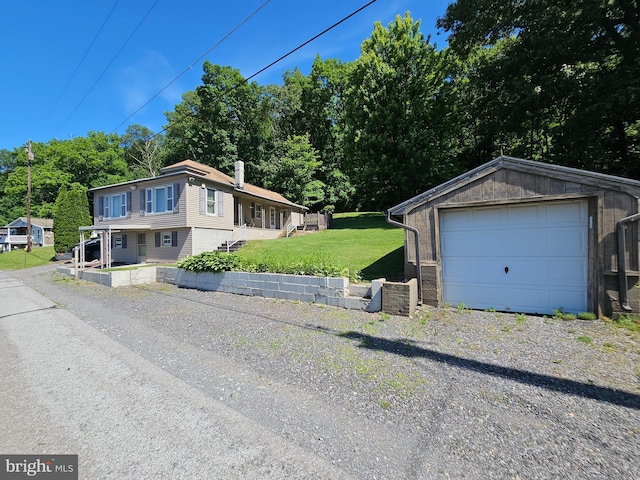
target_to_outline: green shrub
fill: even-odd
[[[232,253],[213,251],[215,252],[204,252],[200,254],[188,257],[178,262],[177,266],[185,270],[196,272],[219,272],[240,270],[241,262],[239,258]]]
[[[355,282],[361,280],[359,272],[354,272],[345,267],[322,262],[296,262],[288,263],[268,258],[258,263],[253,263],[233,253],[221,252],[206,252],[186,258],[177,263],[177,267],[194,272],[209,272],[242,271],[256,273],[274,273],[330,277],[346,277]]]
[[[578,318],[582,320],[595,320],[597,317],[595,313],[591,312],[582,312],[578,314]]]

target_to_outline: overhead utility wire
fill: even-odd
[[[109,133],[114,133],[125,123],[148,105],[164,91],[189,71],[204,58],[228,38],[260,11],[264,7],[272,0],[267,0],[235,27],[224,36],[215,44],[195,60],[184,70],[141,106],[131,114]]]
[[[136,33],[155,7],[159,2],[161,0],[156,0],[143,17],[132,32],[127,39],[108,64],[103,71],[78,104],[61,125],[59,128],[65,125],[68,120],[69,120],[82,104],[87,97],[93,90],[98,83],[103,77],[108,70]]]
[[[250,80],[273,66],[294,53],[310,43],[314,41],[336,27],[376,2],[378,0],[372,0],[353,12],[332,25],[310,39],[290,51],[260,70],[248,77],[225,92],[226,93],[230,93],[246,83]],[[154,138],[164,132],[166,132],[169,126],[167,126],[150,138]],[[194,114],[188,114],[175,122],[179,123]],[[218,98],[222,98],[221,94]]]
[[[109,20],[113,13],[120,0],[116,0],[114,4],[106,18],[89,46],[80,60],[78,64],[64,87],[62,91],[55,101],[51,107],[47,116],[49,116],[64,94],[68,88],[87,56],[97,40],[105,26]]]

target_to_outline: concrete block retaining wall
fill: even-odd
[[[264,273],[230,272],[212,273],[208,272],[198,273],[187,271],[173,267],[157,267],[157,281],[178,285],[182,287],[252,296],[257,296],[322,304],[330,306],[369,311],[381,311],[381,287],[383,279],[372,282],[372,299],[349,297],[349,282],[347,278],[318,277],[310,276]]]
[[[176,285],[187,288],[236,294],[323,304],[329,306],[372,312],[379,312],[382,308],[382,289],[385,279],[373,280],[366,293],[369,298],[363,298],[362,292],[351,292],[348,278],[319,277],[309,276],[265,273],[231,272],[213,273],[196,273],[174,267],[156,266],[146,267],[128,270],[84,270],[78,271],[78,278],[111,287],[138,285],[157,281]],[[75,271],[69,267],[62,267],[57,270],[72,277]]]
[[[150,266],[148,267],[126,270],[114,270],[106,272],[102,270],[78,270],[78,278],[105,286],[116,287],[147,284],[156,281],[156,266]],[[75,270],[71,267],[62,267],[57,270],[65,274],[73,276]]]

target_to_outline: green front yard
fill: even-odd
[[[403,279],[403,230],[392,226],[387,223],[382,213],[343,213],[334,215],[332,228],[319,233],[307,234],[267,241],[252,241],[238,252],[239,256],[252,263],[264,263],[285,265],[294,262],[313,264],[329,264],[347,267],[351,271],[360,271],[363,281],[383,277],[392,280]]]

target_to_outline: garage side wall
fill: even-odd
[[[622,219],[639,211],[638,197],[624,191],[604,188],[597,185],[553,177],[548,175],[502,168],[474,180],[462,181],[448,192],[438,196],[434,199],[416,207],[404,216],[404,223],[420,230],[420,250],[422,269],[424,304],[442,305],[442,294],[439,284],[440,273],[438,209],[444,207],[487,206],[497,204],[558,200],[573,198],[588,198],[590,216],[594,233],[591,264],[590,290],[597,301],[597,306],[602,314],[609,315],[620,310],[617,291],[617,253],[616,224]],[[640,312],[640,290],[638,286],[639,256],[638,223],[628,225],[626,236],[626,264],[629,288],[629,303],[636,312]],[[413,234],[405,234],[405,277],[416,277],[415,243]]]

